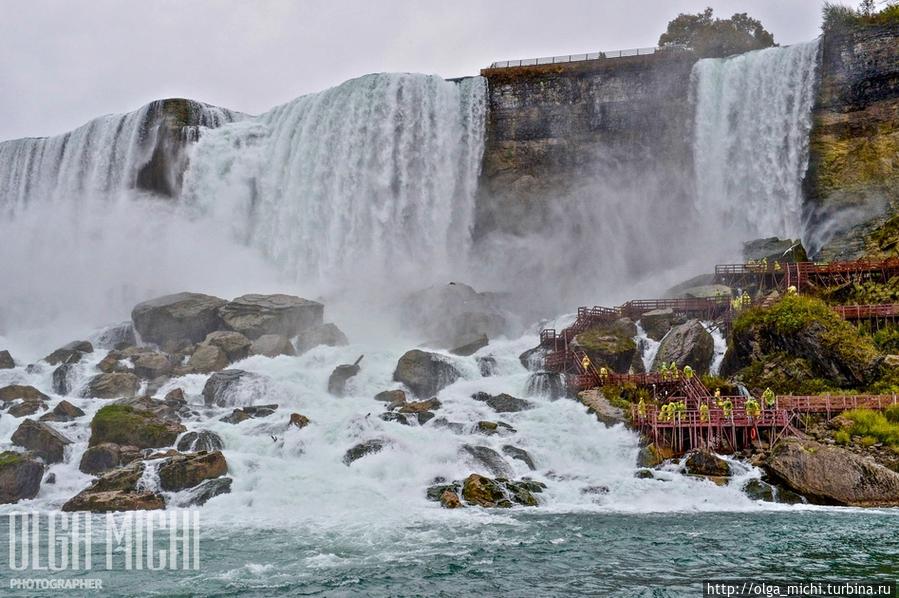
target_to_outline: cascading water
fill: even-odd
[[[811,125],[811,109],[814,101],[818,43],[814,41],[781,48],[770,48],[723,59],[705,59],[697,62],[692,73],[695,97],[695,128],[693,146],[696,183],[696,208],[710,225],[709,231],[721,230],[723,240],[736,232],[738,241],[769,235],[791,238],[801,237],[802,183],[808,161],[808,142]]]
[[[225,127],[206,135],[195,150],[185,182],[185,198],[190,204],[227,225],[238,238],[260,249],[299,281],[316,286],[343,286],[351,282],[445,281],[445,277],[463,271],[470,244],[475,194],[484,140],[485,80],[477,76],[454,84],[431,75],[381,74],[362,77],[321,93],[305,96],[252,120]]]

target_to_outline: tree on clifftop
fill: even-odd
[[[768,47],[775,46],[773,35],[764,29],[760,21],[750,17],[745,13],[734,14],[730,19],[713,18],[713,8],[707,8],[704,12],[695,14],[681,14],[669,22],[667,31],[661,35],[658,43],[662,48],[679,46],[689,48],[701,57],[722,57]]]

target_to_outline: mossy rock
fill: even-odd
[[[180,434],[187,429],[178,422],[163,419],[151,413],[139,410],[129,405],[114,404],[101,408],[94,417],[91,423],[91,437],[88,445],[93,446],[106,442],[135,446],[139,448],[153,448],[171,446]]]
[[[591,327],[576,336],[575,343],[580,348],[589,356],[594,366],[599,367],[604,366],[616,372],[628,372],[631,366],[637,349],[637,345],[634,339],[637,333],[636,325],[630,319],[621,319],[614,322],[599,324]]]

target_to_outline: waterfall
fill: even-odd
[[[692,73],[695,97],[695,125],[693,147],[697,190],[695,204],[699,212],[725,233],[738,232],[741,240],[770,235],[793,238],[801,237],[802,181],[808,164],[808,143],[811,124],[811,110],[814,100],[818,41],[780,48],[770,48],[723,59],[706,59],[696,62]]]
[[[463,270],[470,243],[476,186],[483,149],[485,98],[485,81],[479,77],[454,83],[432,76],[405,74],[380,74],[361,77],[321,93],[304,96],[254,119],[223,127],[205,136],[197,146],[186,175],[184,195],[187,203],[231,230],[237,238],[261,250],[296,279],[311,283],[344,284],[350,281],[445,281],[444,277]]]

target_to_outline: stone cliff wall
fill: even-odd
[[[826,258],[852,259],[865,254],[877,256],[897,253],[899,201],[899,24],[888,26],[857,26],[850,30],[827,32],[822,42],[819,90],[810,142],[809,170],[805,180],[805,189],[809,239],[822,245],[820,254]]]
[[[672,53],[552,65],[483,70],[482,75],[488,79],[488,117],[483,168],[478,204],[477,232],[482,235],[495,230],[514,233],[524,233],[544,225],[549,207],[576,193],[589,193],[591,183],[601,179],[607,187],[626,186],[642,175],[667,180],[665,191],[673,199],[688,196],[692,167],[690,144],[692,132],[692,112],[689,101],[691,68],[696,59],[687,52]]]

